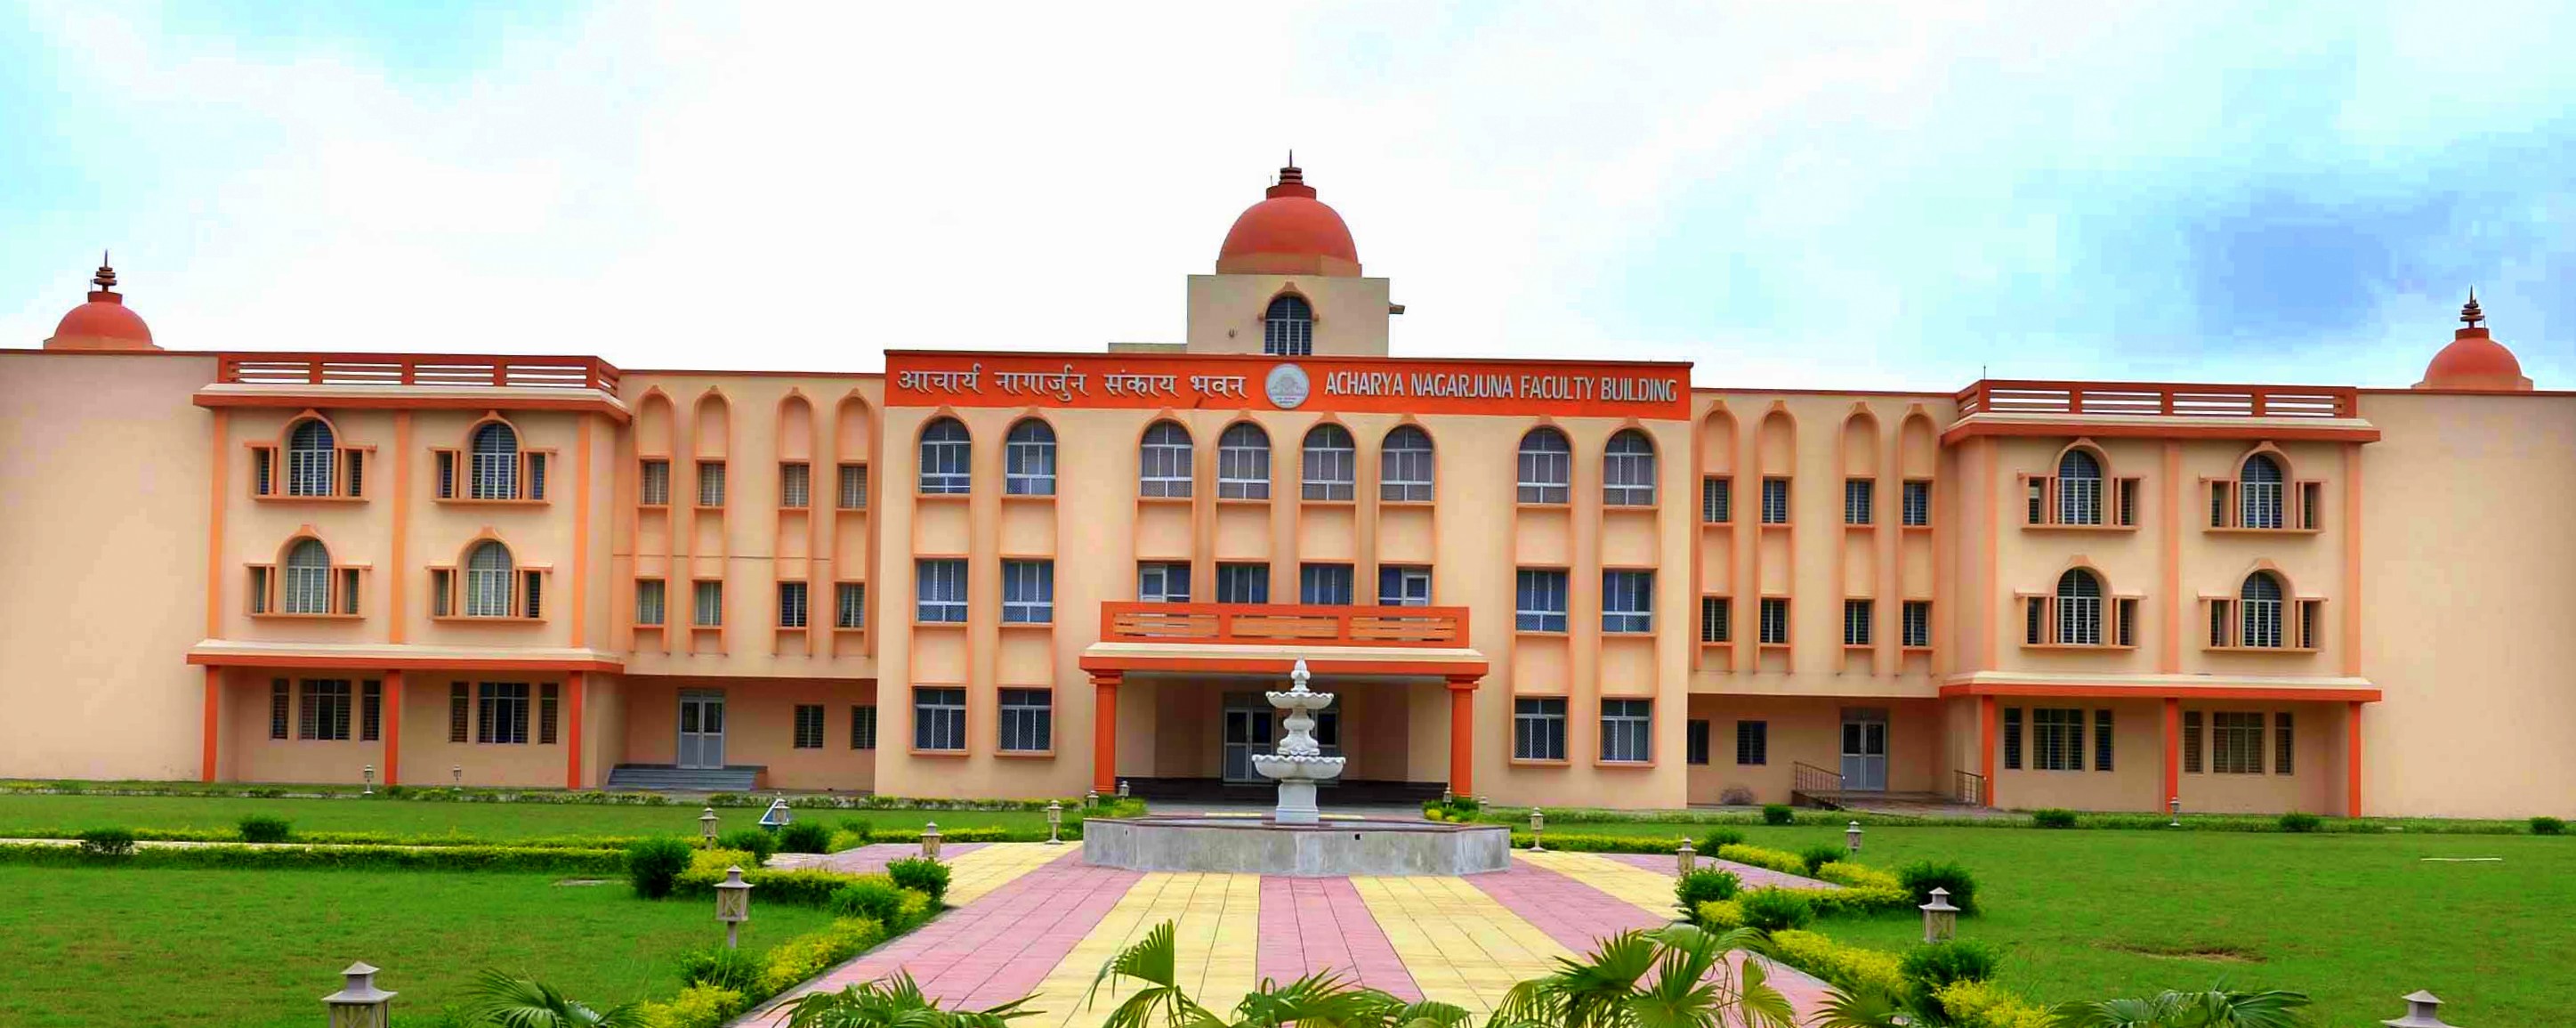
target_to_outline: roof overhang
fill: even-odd
[[[1473,648],[1403,648],[1338,645],[1259,645],[1125,642],[1103,641],[1086,647],[1078,662],[1085,671],[1096,673],[1151,672],[1285,675],[1302,659],[1313,673],[1383,676],[1416,676],[1463,680],[1480,679],[1490,671],[1486,656]]]
[[[531,410],[583,411],[603,414],[618,422],[627,421],[631,412],[615,395],[596,389],[496,386],[388,385],[384,386],[217,383],[201,387],[192,397],[197,406],[212,408],[243,407],[290,408],[317,407],[370,409]]]
[[[584,648],[506,647],[462,647],[389,644],[276,643],[208,639],[192,646],[185,657],[189,664],[217,667],[479,671],[623,672],[624,662],[618,655]]]

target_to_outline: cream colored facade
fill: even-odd
[[[2576,565],[2576,539],[2544,514],[2576,502],[2576,393],[1980,381],[1957,393],[1776,392],[1692,385],[1685,364],[1436,361],[1388,356],[1390,287],[1350,259],[1304,275],[1265,270],[1191,276],[1185,345],[1058,354],[889,353],[885,374],[622,371],[594,359],[211,353],[104,348],[0,350],[0,526],[16,588],[0,592],[0,776],[600,787],[663,767],[735,768],[763,787],[932,796],[1066,796],[1097,788],[1205,796],[1273,729],[1249,699],[1303,658],[1342,700],[1330,740],[1349,758],[1349,798],[1468,791],[1505,803],[1650,808],[1886,790],[2016,807],[2512,816],[2576,808],[2576,597],[2551,585]],[[337,496],[284,495],[301,425],[329,426]],[[328,611],[288,613],[286,569],[305,538],[328,549]],[[517,441],[507,498],[476,498],[478,431],[500,422]],[[509,553],[507,609],[478,610],[477,554],[494,542]],[[2248,458],[2281,470],[2279,527],[2241,525],[2262,482]],[[1264,354],[1281,296],[1305,301],[1300,352]],[[1392,433],[1429,439],[1428,475],[1417,481],[1385,453]],[[1533,432],[1561,434],[1564,479],[1530,475]],[[1249,453],[1220,441],[1255,425],[1267,497],[1246,496]],[[1182,574],[1187,602],[1141,603]],[[2267,612],[2249,577],[2280,587],[2279,616]],[[1351,441],[1308,453],[1319,426]]]

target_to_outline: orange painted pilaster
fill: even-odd
[[[207,666],[203,702],[203,731],[201,769],[201,782],[216,781],[220,722],[221,693],[223,681],[221,667]]]
[[[2180,714],[2179,698],[2164,699],[2162,731],[2164,800],[2169,805],[2179,797]]]
[[[225,492],[228,482],[228,461],[229,413],[222,408],[213,412],[210,485],[209,541],[207,555],[206,639],[217,639],[223,636],[222,600],[224,575],[222,562],[225,513]],[[214,705],[213,682],[210,678],[208,730],[204,774],[212,782],[214,771]]]
[[[1119,673],[1093,674],[1092,679],[1095,689],[1094,725],[1095,731],[1094,754],[1094,790],[1104,796],[1114,796],[1116,788],[1115,762],[1117,735],[1117,705],[1119,684],[1124,675]]]
[[[2351,700],[2348,704],[2347,729],[2347,817],[2361,817],[2363,810],[2362,760],[2363,748],[2361,722],[2363,702]]]
[[[591,499],[592,418],[585,414],[579,417],[576,436],[573,541],[573,573],[570,585],[570,608],[569,625],[570,645],[576,649],[587,648],[587,588],[589,580]],[[571,704],[578,724],[580,682],[577,676],[573,681],[574,697]],[[578,741],[576,736],[573,750],[576,760],[574,776],[578,777]]]
[[[392,478],[392,531],[389,547],[391,557],[386,579],[389,617],[388,640],[396,645],[406,642],[407,597],[406,576],[410,498],[412,415],[407,409],[394,414],[394,472]],[[387,782],[393,784],[395,745],[388,727]],[[387,680],[388,700],[398,692],[397,680]]]
[[[1460,796],[1473,796],[1473,764],[1474,732],[1473,699],[1479,680],[1474,678],[1450,678],[1448,684],[1451,702],[1450,749],[1450,789]]]
[[[568,673],[565,687],[567,712],[565,728],[566,758],[566,787],[570,789],[583,788],[582,761],[586,676],[584,672],[575,671]]]
[[[2158,669],[2160,673],[2175,674],[2181,671],[2181,640],[2184,630],[2184,605],[2180,565],[2181,529],[2184,513],[2181,442],[2169,440],[2163,444],[2162,455],[2164,494],[2159,550],[2160,584],[2164,606],[2158,649]],[[2169,779],[2168,799],[2175,795]],[[2173,766],[2169,756],[2168,771],[2169,777]],[[2173,711],[2170,700],[2167,712]]]
[[[2363,543],[2363,508],[2361,486],[2361,447],[2357,443],[2345,445],[2343,459],[2344,481],[2341,485],[2344,498],[2344,570],[2342,614],[2341,663],[2342,673],[2348,677],[2360,677],[2362,673]],[[2354,786],[2355,803],[2353,816],[2358,816],[2358,778]]]
[[[1980,697],[1979,724],[1979,757],[1981,773],[1985,780],[1985,806],[1996,807],[1997,784],[1996,779],[1996,743],[1998,732],[1998,712],[1993,696]]]
[[[400,784],[400,751],[404,676],[401,670],[390,670],[384,675],[382,702],[383,774],[385,785]]]

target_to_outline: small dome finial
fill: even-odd
[[[2461,309],[2460,320],[2467,325],[2473,328],[2478,326],[2484,319],[2482,310],[2476,298],[2473,286],[2469,291],[2469,295],[2467,301]]]
[[[102,263],[91,281],[101,292],[112,292],[117,282],[115,272],[110,264],[108,251],[102,250]]]

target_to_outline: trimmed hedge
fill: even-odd
[[[1989,982],[1979,981],[1960,981],[1941,987],[1934,992],[1935,999],[1957,1028],[2052,1028],[2059,1023],[2047,1009],[2030,1003]]]
[[[1653,823],[1673,826],[1675,833],[1697,833],[1712,825],[1746,826],[1764,824],[1758,812],[1719,812],[1692,810],[1616,810],[1546,807],[1551,848],[1561,827],[1568,837],[1583,835],[1580,825]],[[2521,834],[2528,830],[2527,820],[2481,820],[2425,818],[2325,818],[2318,829],[2322,832],[2456,834]],[[1847,811],[1795,811],[1793,824],[1840,827],[1853,820],[1864,826],[1957,827],[2004,829],[2031,827],[2028,816],[1953,817],[1873,814]],[[2081,813],[2077,827],[2086,830],[2172,830],[2167,812],[2138,811]],[[2275,816],[2184,813],[2181,830],[2245,832],[2279,832]],[[1480,822],[1514,826],[1516,833],[1526,829],[1529,808],[1488,807]]]
[[[495,847],[400,847],[218,844],[186,847],[139,847],[118,862],[127,866],[157,868],[315,869],[457,871],[527,871],[615,877],[624,871],[625,851]],[[0,864],[62,867],[96,863],[94,858],[85,859],[78,847],[41,843],[0,844]]]
[[[1806,862],[1801,856],[1786,851],[1748,845],[1722,846],[1716,854],[1719,858],[1792,875],[1803,876],[1808,875]]]

